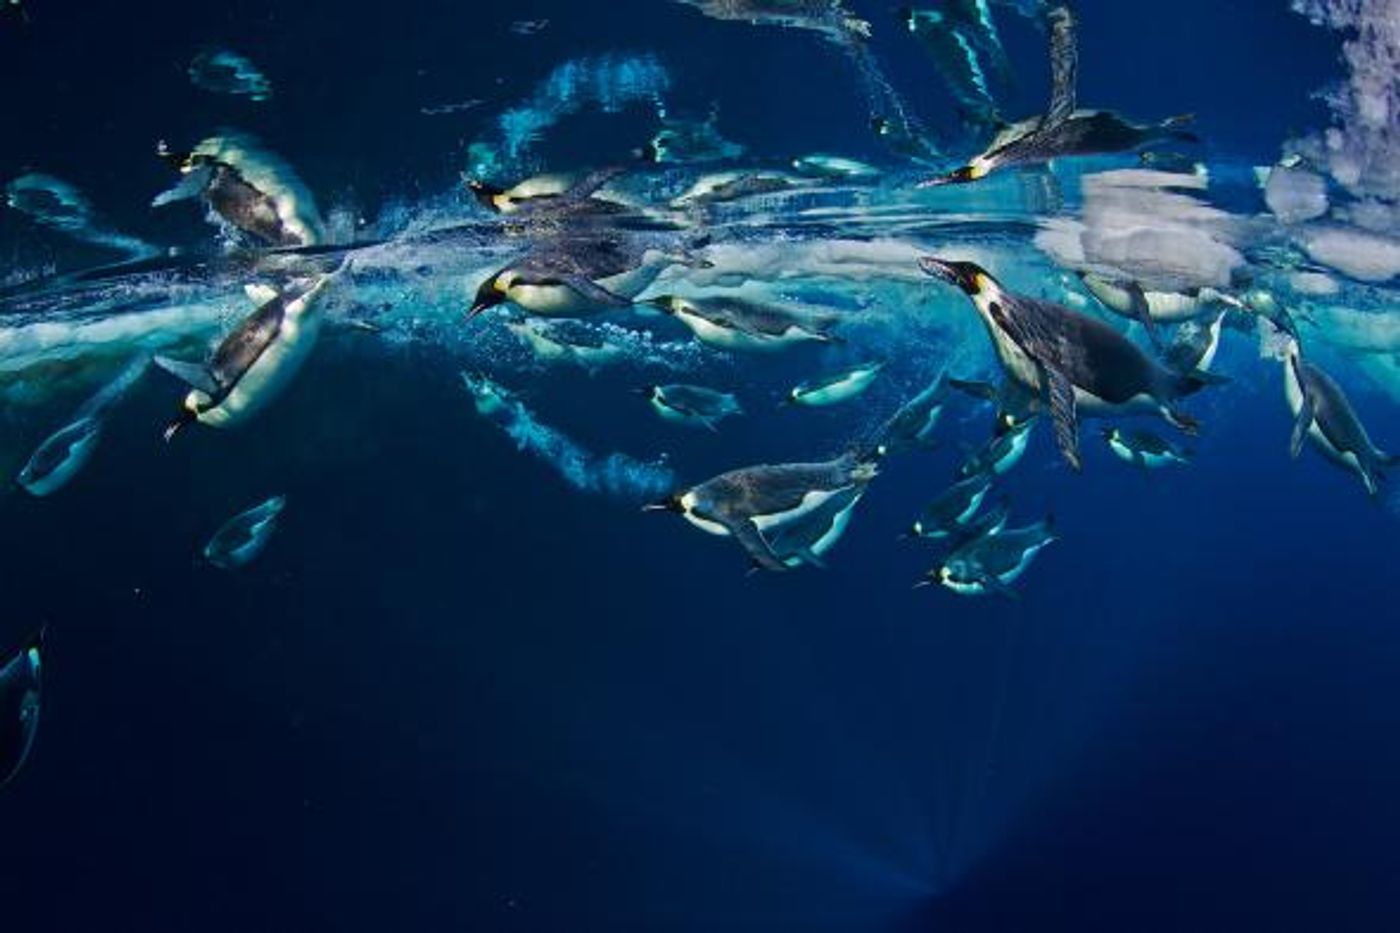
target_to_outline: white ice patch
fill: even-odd
[[[1292,9],[1307,16],[1314,24],[1346,31],[1348,37],[1342,48],[1349,73],[1349,79],[1324,95],[1333,112],[1335,125],[1324,133],[1314,135],[1303,141],[1303,153],[1317,164],[1326,165],[1336,181],[1361,200],[1377,199],[1393,206],[1400,201],[1400,0],[1292,0]]]
[[[1310,257],[1317,262],[1331,267],[1357,280],[1369,282],[1385,282],[1400,274],[1400,239],[1353,228],[1330,226],[1321,226],[1303,231],[1300,238]]]
[[[1265,203],[1281,222],[1289,224],[1315,219],[1327,213],[1329,206],[1325,179],[1316,173],[1300,168],[1291,168],[1279,166],[1269,171],[1264,190]]]
[[[1134,169],[1099,172],[1082,177],[1084,202],[1081,221],[1055,219],[1045,222],[1035,238],[1035,245],[1062,266],[1097,271],[1109,277],[1136,280],[1149,290],[1182,291],[1195,287],[1225,287],[1246,261],[1232,243],[1239,235],[1240,220],[1180,189],[1205,189],[1207,180],[1196,176]]]

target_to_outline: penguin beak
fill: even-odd
[[[933,256],[921,256],[919,260],[919,267],[926,274],[951,284],[962,286],[962,277],[957,267],[952,263],[945,261]]]
[[[162,436],[165,443],[169,443],[179,431],[196,419],[196,413],[187,409],[183,409],[177,417],[170,422],[165,429]]]
[[[659,502],[643,505],[642,512],[659,512],[663,511],[681,514],[684,510],[681,505],[679,496],[672,496]]]
[[[482,206],[495,213],[500,213],[499,208],[494,199],[498,195],[503,193],[501,189],[486,184],[478,179],[465,179],[465,185],[475,198]]]
[[[673,309],[673,297],[669,295],[662,295],[637,303],[655,308],[666,314],[672,313]]]

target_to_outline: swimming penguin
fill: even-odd
[[[1005,125],[999,114],[992,90],[992,83],[1006,84],[1010,78],[1010,67],[989,8],[984,0],[947,0],[933,9],[917,10],[907,6],[899,11],[900,22],[925,48],[933,59],[965,122],[974,127],[993,128]]]
[[[1329,460],[1359,476],[1371,496],[1377,496],[1380,483],[1386,479],[1385,470],[1400,463],[1400,457],[1383,452],[1374,445],[1343,390],[1327,373],[1303,359],[1298,340],[1289,338],[1283,359],[1285,398],[1294,417],[1294,426],[1290,441],[1290,455],[1297,459],[1306,440]]]
[[[919,262],[925,273],[957,286],[967,294],[985,324],[999,360],[1008,377],[1042,400],[1055,426],[1056,442],[1067,462],[1077,471],[1082,466],[1078,443],[1078,417],[1080,412],[1100,415],[1155,411],[1183,432],[1194,433],[1198,423],[1174,407],[1177,401],[1220,379],[1200,371],[1176,372],[1158,363],[1107,323],[1057,304],[1006,292],[984,269],[971,262],[950,262],[926,255]]]
[[[984,473],[998,476],[1006,474],[1020,462],[1027,450],[1030,436],[1035,422],[1033,418],[1014,422],[991,437],[983,447],[971,453],[958,470],[959,477],[969,477]]]
[[[749,170],[721,172],[704,175],[684,192],[671,200],[670,206],[677,209],[695,208],[728,203],[746,198],[789,191],[801,184],[803,180],[781,173]]]
[[[1143,469],[1155,469],[1174,464],[1190,464],[1189,455],[1164,439],[1150,432],[1128,431],[1115,427],[1103,428],[1103,436],[1110,450],[1121,459]]]
[[[993,435],[999,437],[1033,421],[1040,414],[1042,407],[1038,398],[1017,382],[1009,380],[997,385],[984,381],[949,378],[947,382],[949,388],[956,389],[966,395],[989,403],[994,406],[995,414],[993,425]]]
[[[934,433],[946,402],[948,385],[941,374],[935,381],[904,404],[882,425],[877,434],[877,449],[881,456],[885,456],[932,445]]]
[[[595,236],[558,238],[541,243],[530,253],[489,276],[479,287],[466,317],[471,318],[499,304],[510,302],[531,314],[556,317],[572,317],[625,308],[668,267],[675,264],[703,267],[709,263],[686,252],[666,251],[652,244],[628,237],[601,234]]]
[[[712,534],[733,537],[761,568],[778,572],[789,567],[772,548],[768,539],[778,528],[795,523],[841,494],[868,485],[878,471],[873,459],[852,452],[826,462],[755,466],[731,471],[679,493],[660,503],[648,506],[646,510],[664,510],[679,513],[693,525]]]
[[[472,396],[474,406],[478,414],[499,424],[507,424],[522,420],[527,416],[528,412],[522,400],[512,391],[484,374],[474,374],[463,371],[461,375],[466,388]]]
[[[865,493],[865,486],[854,486],[834,495],[811,511],[793,521],[773,528],[767,536],[770,548],[787,567],[794,569],[803,565],[825,568],[825,557],[844,534],[848,527],[853,510]],[[755,570],[762,568],[755,563]]]
[[[910,528],[910,536],[938,540],[953,537],[961,533],[972,524],[993,484],[994,476],[990,471],[982,471],[971,475],[953,484],[929,504]]]
[[[90,460],[101,437],[108,411],[117,403],[148,369],[151,358],[142,353],[134,362],[123,369],[116,378],[83,404],[76,413],[73,420],[48,437],[36,450],[19,473],[16,482],[29,493],[38,497],[50,495],[66,485]]]
[[[1188,115],[1175,116],[1156,124],[1140,125],[1131,123],[1108,111],[1075,109],[1078,55],[1074,18],[1066,6],[1058,6],[1048,13],[1051,35],[1052,95],[1048,110],[1044,115],[1009,126],[996,136],[985,151],[955,171],[919,183],[918,187],[930,187],[976,181],[1001,168],[1043,164],[1055,158],[1124,152],[1164,139],[1195,142],[1197,137],[1179,128],[1192,118]]]
[[[249,296],[264,300],[262,305],[223,339],[207,364],[197,364],[156,356],[156,364],[191,386],[180,414],[165,430],[167,442],[182,428],[195,421],[214,427],[227,427],[243,422],[264,408],[295,376],[314,347],[320,327],[324,297],[331,284],[349,267],[348,261],[338,270],[284,291],[250,287]]]
[[[263,552],[276,528],[279,517],[286,505],[286,497],[280,495],[272,497],[237,515],[223,524],[202,550],[203,556],[216,568],[228,570],[245,566]]]
[[[769,25],[811,30],[821,33],[831,40],[843,43],[868,39],[871,35],[871,24],[847,11],[844,0],[679,0],[679,2],[697,9],[706,16],[717,20],[740,21],[758,25]]]
[[[1036,524],[1021,529],[1004,529],[983,535],[960,546],[937,567],[926,575],[927,579],[918,585],[931,585],[936,581],[959,595],[976,596],[993,594],[1017,598],[1010,586],[1021,577],[1039,552],[1056,539],[1051,517]]]
[[[672,295],[663,295],[647,300],[646,304],[671,315],[690,329],[700,341],[720,349],[763,352],[777,350],[805,342],[831,342],[839,339],[831,333],[841,320],[841,315],[756,302],[733,297],[684,298]]]
[[[527,346],[538,360],[549,362],[572,362],[590,371],[622,359],[625,354],[623,347],[609,341],[601,334],[582,325],[566,326],[574,322],[549,320],[534,318],[506,321],[506,328]]]
[[[742,407],[734,395],[699,386],[676,384],[648,386],[642,390],[653,408],[662,419],[676,423],[702,427],[716,432],[718,423],[725,418],[742,414]]]
[[[815,153],[794,158],[791,164],[793,169],[801,175],[819,179],[852,182],[869,182],[879,178],[881,171],[876,167],[861,161],[844,157],[820,153]]]
[[[544,174],[525,179],[508,188],[501,188],[478,179],[468,178],[463,182],[477,202],[494,213],[508,215],[520,213],[558,212],[617,213],[632,209],[620,196],[604,190],[626,170],[622,167],[613,166],[585,174]]]
[[[862,364],[800,384],[789,391],[787,401],[792,404],[808,407],[824,407],[839,404],[850,400],[866,392],[878,376],[884,365],[881,361]]]
[[[714,106],[704,120],[662,116],[662,126],[637,153],[642,161],[657,164],[693,164],[733,160],[743,155],[746,147],[724,138],[718,129],[718,107]]]
[[[0,788],[4,787],[18,774],[30,755],[39,724],[42,687],[42,671],[44,634],[42,630],[27,641],[17,654],[11,657],[0,669]]]
[[[184,178],[177,186],[158,196],[152,203],[157,207],[194,197],[202,197],[212,210],[231,226],[254,238],[262,245],[278,247],[305,247],[324,242],[324,224],[308,190],[288,164],[262,147],[255,139],[242,133],[211,137],[198,144],[190,153],[182,155],[171,152],[163,141],[156,153],[179,171]]]
[[[1207,313],[1214,307],[1224,304],[1235,306],[1241,303],[1215,289],[1208,287],[1191,289],[1186,292],[1146,290],[1136,281],[1119,282],[1095,273],[1081,272],[1079,278],[1085,287],[1102,306],[1122,316],[1142,324],[1155,341],[1160,341],[1157,324],[1175,324],[1194,319]]]
[[[1204,319],[1188,322],[1178,329],[1172,344],[1168,348],[1164,357],[1169,366],[1179,371],[1209,371],[1218,353],[1226,312],[1221,310],[1208,320]]]

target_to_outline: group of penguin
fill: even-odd
[[[832,460],[742,467],[680,490],[647,508],[677,514],[702,531],[735,539],[758,570],[781,571],[824,563],[887,456],[929,444],[950,387],[995,404],[997,428],[985,447],[969,455],[955,480],[913,523],[909,536],[944,543],[950,550],[923,580],[962,595],[1015,595],[1012,586],[1056,535],[1052,518],[1011,529],[1005,502],[984,509],[995,481],[1023,457],[1034,423],[1047,419],[1065,462],[1081,469],[1080,417],[1154,414],[1188,435],[1197,429],[1182,400],[1226,380],[1210,372],[1225,310],[1154,355],[1099,318],[1049,300],[1013,293],[977,263],[927,254],[918,265],[931,279],[960,290],[982,322],[1005,380],[1000,386],[943,377],[905,403],[875,434]],[[506,189],[473,180],[468,189],[526,249],[476,286],[468,318],[510,304],[519,336],[562,354],[604,349],[570,342],[539,323],[622,309],[668,315],[706,345],[730,352],[761,353],[835,341],[842,314],[720,295],[662,295],[638,300],[668,266],[706,267],[705,239],[683,225],[634,229],[612,222],[636,207],[609,188],[623,172],[614,168],[579,176],[540,176]],[[206,360],[139,359],[41,445],[19,476],[19,484],[37,496],[59,490],[90,457],[108,412],[151,362],[188,386],[181,408],[165,431],[167,441],[192,423],[220,429],[243,423],[265,408],[296,375],[315,346],[330,296],[349,277],[351,262],[305,275],[306,264],[276,262],[326,245],[325,226],[288,167],[258,156],[244,139],[225,136],[208,139],[185,155],[158,149],[182,178],[156,205],[198,197],[223,224],[266,253],[269,268],[303,270],[281,274],[279,287],[249,287],[256,308],[228,333]],[[1052,98],[1046,113],[1002,128],[987,148],[962,166],[921,183],[926,187],[973,183],[995,172],[1072,156],[1129,151],[1161,138],[1186,139],[1182,117],[1140,126],[1110,113],[1077,108],[1075,23],[1067,7],[1046,13],[1051,38]],[[1295,423],[1289,448],[1296,457],[1306,443],[1358,475],[1373,496],[1396,457],[1376,448],[1338,384],[1306,358],[1288,315],[1253,310],[1288,337],[1283,390]],[[0,667],[0,786],[13,777],[28,756],[38,724],[44,640],[41,632]],[[1157,343],[1157,328],[1212,314],[1211,304],[1232,305],[1229,296],[1173,295],[1085,276],[1084,285],[1105,307],[1144,322]],[[216,567],[240,567],[264,548],[286,503],[276,495],[224,523],[203,552]],[[735,396],[698,385],[648,385],[641,393],[662,418],[709,428],[743,411]],[[862,395],[883,368],[873,360],[792,388],[787,401],[808,407],[841,404]],[[1113,427],[1103,433],[1113,454],[1144,469],[1186,462],[1189,454],[1153,434]],[[867,177],[866,165],[816,156],[794,167],[816,176],[850,181]],[[744,197],[757,188],[730,177],[725,197]]]

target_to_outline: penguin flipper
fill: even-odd
[[[1048,14],[1050,29],[1050,56],[1052,72],[1052,93],[1049,107],[1040,127],[1045,128],[1064,122],[1076,110],[1078,50],[1074,16],[1066,5],[1054,7]]]
[[[1062,371],[1048,367],[1042,367],[1046,385],[1049,408],[1055,430],[1056,443],[1065,459],[1076,472],[1082,470],[1082,459],[1079,448],[1078,423],[1073,384]]]
[[[804,563],[818,568],[824,570],[828,568],[826,562],[809,547],[799,551],[798,555]]]
[[[558,197],[572,201],[578,201],[591,197],[610,182],[627,171],[626,166],[614,165],[585,174],[570,188]]]
[[[746,519],[735,522],[729,522],[727,525],[732,535],[751,557],[757,566],[769,571],[780,572],[788,569],[773,551],[756,526],[752,521]]]
[[[207,187],[212,171],[212,166],[204,165],[195,168],[183,176],[179,182],[169,189],[157,195],[152,201],[151,206],[157,208],[181,201],[201,196]]]
[[[1164,349],[1164,343],[1159,329],[1151,314],[1150,306],[1145,292],[1140,283],[1136,281],[1130,281],[1127,286],[1130,304],[1130,309],[1135,319],[1143,325],[1153,344],[1160,351]]]
[[[629,299],[617,294],[581,275],[565,274],[557,277],[558,281],[577,293],[590,302],[604,307],[619,308],[631,307],[633,302]]]
[[[1315,409],[1313,397],[1305,391],[1304,399],[1294,423],[1290,441],[1289,451],[1292,458],[1297,459],[1300,455],[1309,430],[1314,420]]]
[[[988,382],[947,378],[946,384],[971,397],[994,403],[1000,402],[1000,393],[997,387]]]
[[[206,366],[178,360],[161,355],[157,355],[152,359],[156,366],[192,387],[211,395],[217,394],[219,390],[213,377]]]

